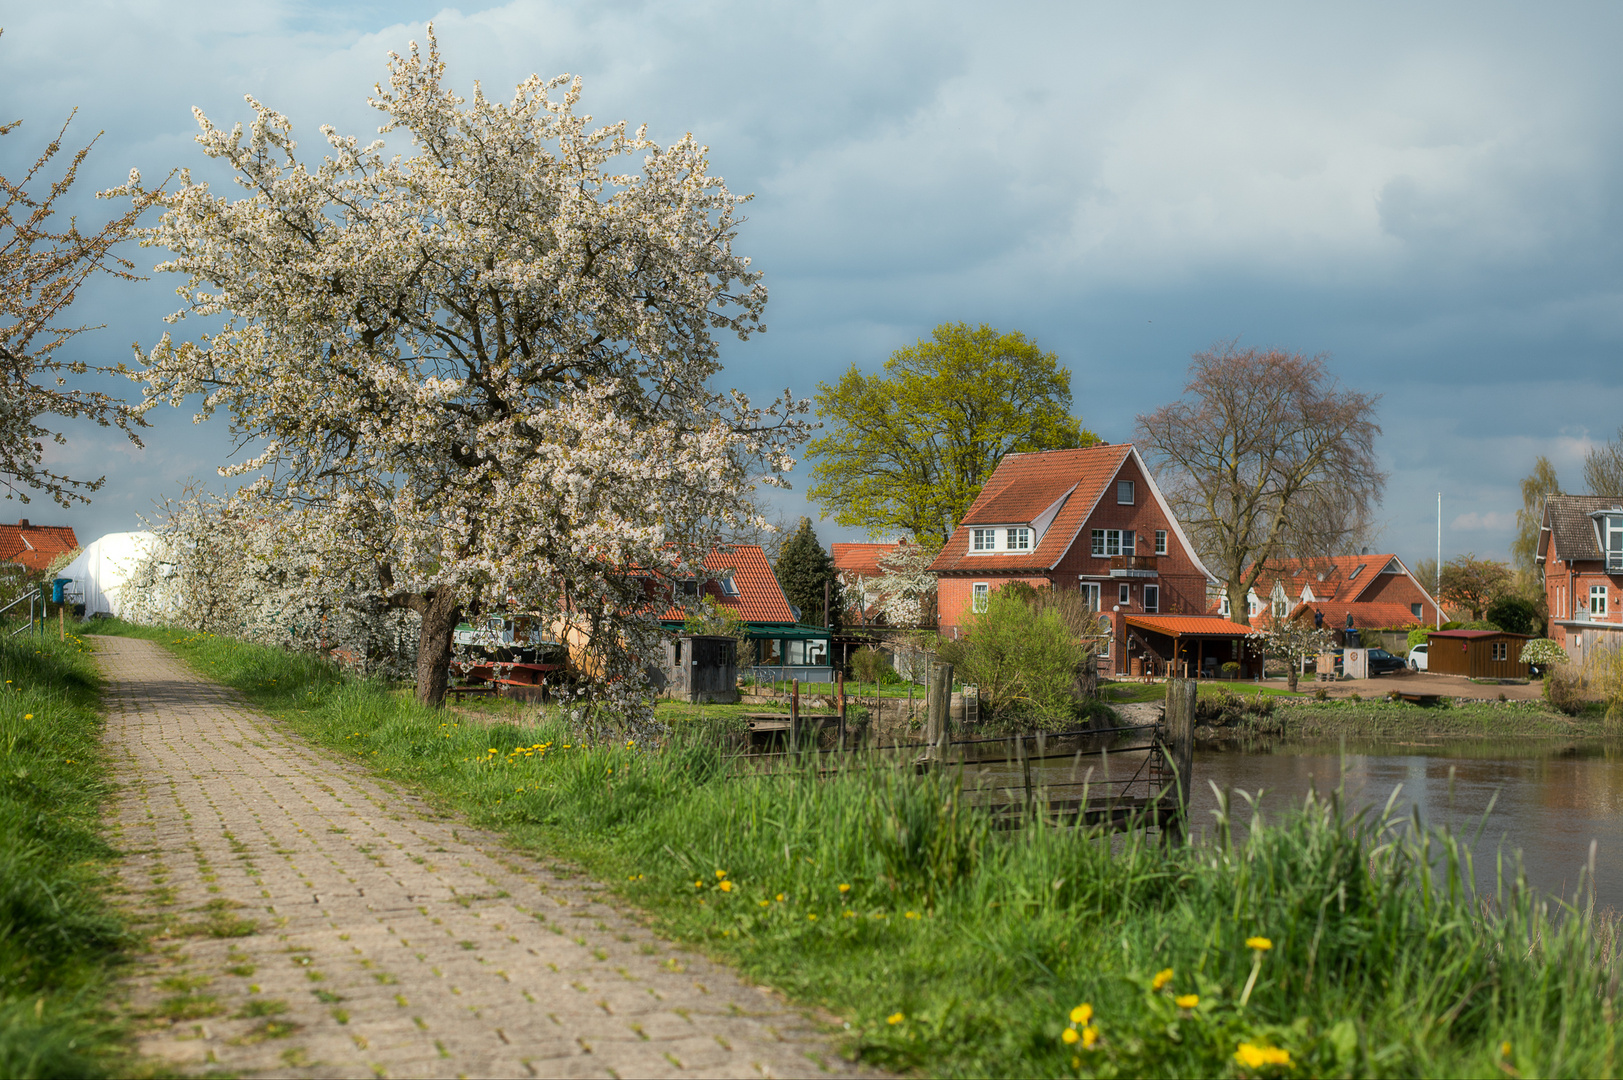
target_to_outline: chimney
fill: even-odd
[[[19,527],[24,528],[29,527],[30,524],[28,519],[23,518],[19,520],[18,525]]]

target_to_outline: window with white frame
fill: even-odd
[[[977,528],[972,530],[972,541],[971,550],[976,551],[994,551],[996,546],[996,530],[988,528]]]
[[[986,582],[977,582],[972,585],[972,610],[977,613],[982,613],[987,610],[990,591],[990,585]]]
[[[1168,551],[1167,530],[1155,530],[1155,554],[1159,556],[1167,555]]]
[[[1119,585],[1118,594],[1118,603],[1123,606],[1129,606],[1131,602],[1131,588],[1129,584],[1123,583]]]
[[[1508,643],[1504,642],[1493,642],[1491,645],[1491,659],[1495,661],[1503,661],[1508,660]]]
[[[1098,657],[1105,659],[1109,659],[1111,654],[1111,645],[1112,639],[1109,635],[1099,639],[1099,648]]]
[[[1097,557],[1109,557],[1123,554],[1123,530],[1111,529],[1094,529],[1092,533],[1092,556]],[[1126,534],[1131,544],[1131,532]]]
[[[1282,589],[1277,586],[1272,598],[1272,614],[1277,619],[1284,619],[1288,614],[1288,600]]]
[[[1260,612],[1261,608],[1261,604],[1254,596],[1248,595],[1247,600],[1247,612],[1248,618],[1255,618]]]
[[[1159,612],[1159,587],[1154,585],[1145,585],[1143,592],[1143,607],[1146,612]]]
[[[1608,594],[1608,587],[1604,584],[1591,586],[1589,596],[1589,615],[1594,616],[1603,616],[1607,614]]]
[[[1223,617],[1231,617],[1231,607],[1228,595],[1225,593],[1220,596],[1220,611]]]
[[[1024,551],[1030,549],[1030,528],[1016,527],[1006,529],[1006,549],[1012,551]]]
[[[1135,498],[1135,485],[1133,481],[1119,481],[1117,485],[1117,500],[1119,505],[1133,505]]]
[[[1080,592],[1087,610],[1097,613],[1100,609],[1100,585],[1095,582],[1081,582],[1080,587]]]

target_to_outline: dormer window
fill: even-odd
[[[1035,529],[1029,525],[1011,526],[971,527],[970,532],[969,554],[1018,553],[1031,551],[1036,542]]]
[[[1008,550],[1015,551],[1025,551],[1030,549],[1030,529],[1023,527],[1011,528],[1006,530],[1006,545]]]
[[[988,552],[996,549],[996,529],[977,528],[972,530],[972,550],[979,552]]]
[[[1596,516],[1596,523],[1602,547],[1605,554],[1606,568],[1609,572],[1623,571],[1623,513],[1612,512]]]

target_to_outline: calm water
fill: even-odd
[[[1344,758],[1339,745],[1295,745],[1239,751],[1199,752],[1195,759],[1191,825],[1210,836],[1217,800],[1210,786],[1258,794],[1265,815],[1277,814],[1299,804],[1310,790],[1325,794],[1342,787],[1346,806],[1382,808],[1395,789],[1401,789],[1393,812],[1407,814],[1417,807],[1425,824],[1446,827],[1467,838],[1482,830],[1474,850],[1479,888],[1492,890],[1498,850],[1512,856],[1519,849],[1529,882],[1542,890],[1570,898],[1589,857],[1590,841],[1596,841],[1596,894],[1601,906],[1623,909],[1623,743],[1518,742],[1348,743]],[[1230,805],[1238,822],[1250,819],[1250,812],[1236,794]]]

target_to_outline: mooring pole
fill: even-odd
[[[1166,747],[1175,775],[1175,805],[1168,809],[1164,797],[1159,810],[1163,821],[1162,835],[1169,843],[1186,838],[1186,816],[1191,790],[1191,776],[1193,753],[1193,733],[1198,685],[1193,679],[1168,679],[1165,712],[1167,735]]]
[[[843,672],[835,672],[835,692],[838,721],[839,748],[842,753],[846,750],[847,727],[844,689]]]
[[[796,751],[800,748],[802,734],[799,707],[798,679],[793,679],[791,683],[789,700],[790,718],[789,738],[791,750]]]

